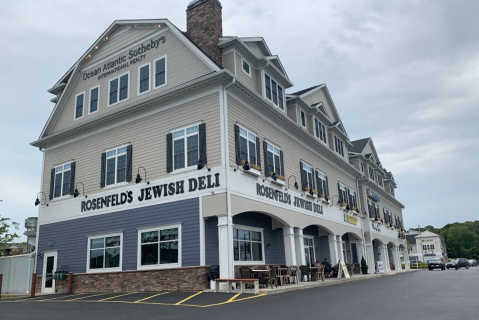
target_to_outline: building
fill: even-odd
[[[409,253],[409,257],[410,261],[418,261],[427,262],[430,258],[442,257],[446,262],[448,258],[446,246],[444,237],[429,231],[420,232],[413,230],[409,230],[408,233],[407,238],[410,248]]]
[[[371,140],[363,151],[347,152],[357,144],[350,141],[326,84],[289,94],[285,93],[293,86],[279,57],[271,52],[262,37],[227,37],[222,35],[222,8],[219,0],[194,0],[187,6],[187,32],[182,32],[166,19],[115,21],[49,91],[53,94],[54,109],[38,140],[31,144],[43,152],[42,186],[38,220],[37,261],[38,287],[45,293],[65,290],[64,283],[51,279],[55,270],[62,269],[74,272],[75,291],[180,290],[200,290],[208,285],[207,273],[210,265],[220,265],[220,277],[235,277],[235,267],[243,265],[280,264],[299,265],[325,259],[358,263],[364,255],[373,273],[375,261],[396,262],[399,251],[405,249],[398,222],[402,225],[402,206],[386,187],[354,166],[361,163],[392,188],[396,187],[392,175],[377,164],[379,157],[364,159],[372,146]],[[381,212],[374,208],[375,221],[366,205],[371,197],[376,204],[383,200],[398,218],[395,229],[385,227]]]

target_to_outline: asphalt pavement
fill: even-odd
[[[477,284],[479,280],[479,267],[469,269],[422,271],[400,274],[379,278],[288,292],[274,295],[258,295],[184,292],[157,293],[97,294],[42,296],[34,299],[8,300],[0,302],[0,320],[27,320],[66,319],[70,320],[97,319],[105,320],[132,319],[150,320],[163,319],[226,319],[230,320],[259,319],[263,320],[294,319],[353,319],[357,320],[370,319],[428,319],[441,320],[464,319],[479,320],[479,304]]]

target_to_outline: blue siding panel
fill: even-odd
[[[210,217],[205,220],[205,265],[219,265],[219,253],[218,230],[218,221],[217,217]]]
[[[178,223],[182,226],[181,242],[182,248],[182,267],[200,266],[199,251],[199,198],[193,198],[185,200],[127,210],[78,219],[43,225],[39,226],[39,235],[38,252],[58,250],[58,266],[67,265],[70,272],[77,273],[85,273],[87,266],[87,254],[88,236],[105,234],[117,232],[123,232],[123,244],[122,267],[124,271],[137,269],[137,259],[138,229]],[[38,257],[37,268],[37,274],[41,276],[43,267],[43,257]]]
[[[322,262],[326,258],[330,261],[331,261],[330,254],[328,237],[326,236],[321,236],[320,238],[318,231],[318,227],[314,225],[307,227],[303,229],[303,235],[310,236],[314,236],[315,255],[317,261]]]

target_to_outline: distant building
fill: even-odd
[[[409,244],[409,257],[410,261],[418,261],[427,262],[429,259],[437,257],[442,257],[447,261],[447,251],[445,242],[444,238],[440,235],[433,233],[429,231],[419,232],[414,230],[410,230],[406,238]]]

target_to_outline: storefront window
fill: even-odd
[[[175,226],[175,227],[156,228],[154,229],[143,230],[139,232],[139,253],[139,267],[144,266],[147,268],[153,268],[164,265],[171,267],[172,265],[179,266],[180,256],[180,228]]]
[[[234,261],[246,261],[263,262],[263,237],[261,231],[257,231],[241,229],[237,229],[233,229],[234,249]]]
[[[102,271],[97,269],[103,269],[106,271],[111,271],[121,269],[121,254],[122,234],[116,234],[114,235],[109,235],[97,237],[89,237],[89,270],[93,272]]]

